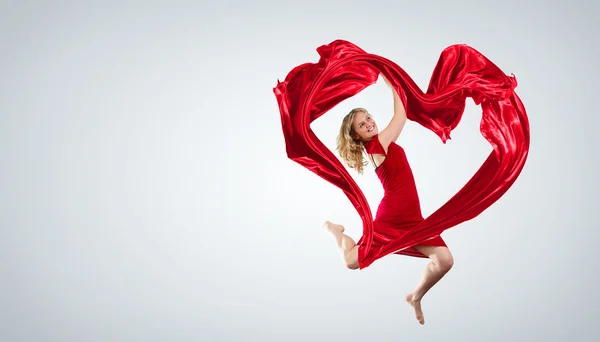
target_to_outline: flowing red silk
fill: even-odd
[[[450,46],[442,51],[440,58],[433,72],[427,92],[423,93],[406,72],[392,61],[377,55],[368,53],[348,41],[337,40],[316,49],[320,56],[318,63],[306,63],[293,68],[283,82],[278,81],[274,91],[279,107],[288,157],[341,189],[349,199],[363,220],[363,242],[366,248],[365,256],[359,262],[361,270],[381,257],[416,245],[420,242],[436,236],[448,229],[477,216],[500,198],[514,183],[524,166],[528,153],[530,140],[528,120],[524,106],[514,90],[517,85],[515,77],[507,76],[495,65],[478,51],[464,44]],[[317,137],[310,128],[310,124],[342,101],[353,96],[377,81],[379,74],[386,76],[403,101],[409,119],[438,134],[444,144],[450,137],[450,133],[459,123],[465,108],[467,97],[471,97],[482,109],[480,132],[494,149],[480,168],[461,190],[420,224],[376,252],[372,251],[373,220],[371,211],[364,194],[339,160]]]

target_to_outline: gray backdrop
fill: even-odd
[[[0,5],[0,206],[0,341],[32,341],[407,341],[598,341],[598,224],[598,154],[595,134],[599,129],[597,109],[599,4],[593,1],[543,3],[534,1],[303,1],[246,2],[142,1],[53,2],[3,1]],[[384,257],[362,272],[344,269],[331,240],[320,227],[324,219],[342,223],[356,240],[362,232],[360,219],[343,192],[287,158],[273,88],[295,65],[319,60],[315,48],[339,38],[349,40],[364,49],[396,61],[425,90],[441,51],[450,44],[465,43],[476,48],[520,82],[517,90],[530,116],[532,141],[529,159],[520,178],[504,197],[480,216],[443,234],[455,256],[455,267],[423,300],[426,325],[420,326],[403,297],[416,286],[427,260],[396,256]],[[431,132],[409,121],[398,143],[404,146],[414,170],[425,216],[437,209],[470,178],[492,149],[479,133],[480,109],[470,100],[463,120],[446,146]],[[312,126],[325,144],[333,149],[341,118],[354,106],[365,106],[382,125],[391,118],[392,98],[383,81],[335,107]],[[370,166],[363,177],[353,173],[375,211],[383,190]]]

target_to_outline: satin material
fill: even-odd
[[[390,60],[374,54],[370,54],[348,41],[336,40],[317,49],[320,56],[318,63],[304,63],[292,69],[283,82],[278,81],[273,90],[279,107],[288,158],[300,164],[342,190],[356,209],[363,222],[363,234],[361,242],[368,254],[374,256],[367,259],[359,257],[360,268],[363,269],[381,257],[407,249],[421,241],[436,237],[446,230],[477,216],[500,198],[514,183],[524,166],[528,153],[530,141],[528,120],[524,106],[514,90],[517,85],[516,78],[507,76],[492,62],[476,50],[464,44],[450,46],[442,51],[440,58],[433,72],[427,92],[423,93],[405,71]],[[423,221],[405,234],[373,252],[373,220],[370,208],[362,191],[336,156],[319,140],[311,129],[310,124],[342,101],[348,99],[377,81],[379,74],[383,74],[391,83],[402,99],[409,119],[418,123],[438,135],[444,144],[450,137],[450,133],[459,123],[465,107],[467,97],[471,97],[482,109],[480,132],[494,149],[483,164],[462,189],[447,202]]]

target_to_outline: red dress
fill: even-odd
[[[394,142],[390,143],[387,154],[381,144],[378,135],[364,144],[367,153],[386,155],[385,159],[382,164],[376,167],[375,171],[383,186],[384,195],[378,207],[374,221],[373,246],[367,253],[362,237],[358,242],[359,248],[359,264],[369,264],[378,258],[382,248],[387,244],[401,237],[424,220],[421,211],[419,198],[412,171],[403,148]],[[444,241],[439,235],[417,244],[424,246],[446,246]],[[414,246],[394,253],[417,257],[428,257],[417,251]]]

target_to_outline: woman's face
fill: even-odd
[[[371,114],[363,112],[358,112],[354,117],[353,121],[352,126],[354,130],[355,134],[354,138],[358,140],[365,141],[371,140],[375,136],[378,134],[378,128]]]

